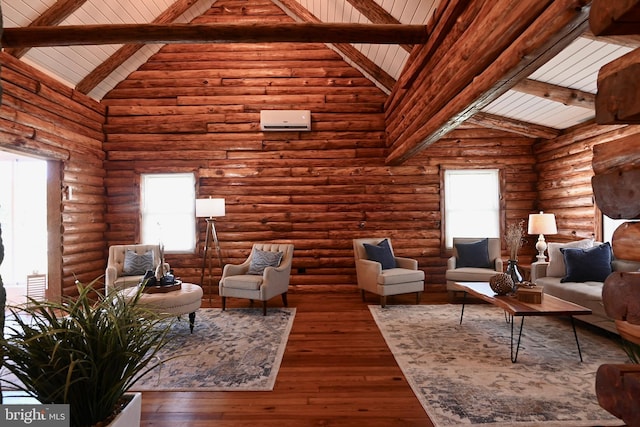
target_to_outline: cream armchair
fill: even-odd
[[[463,290],[454,282],[488,282],[491,277],[499,272],[503,272],[503,262],[501,258],[501,238],[487,238],[486,246],[483,242],[484,238],[453,238],[453,256],[448,259],[446,272],[447,288],[452,299],[455,293]]]
[[[121,289],[137,285],[141,281],[144,276],[145,270],[151,270],[155,271],[161,260],[159,245],[153,245],[134,244],[130,245],[114,245],[109,248],[109,256],[105,273],[105,290],[108,291],[114,289]],[[135,273],[125,274],[125,265],[127,263],[127,251],[131,251],[139,257],[151,251],[152,255],[151,265],[145,265],[139,263],[131,270]],[[168,272],[170,268],[168,263],[164,263],[164,271]],[[126,267],[132,267],[128,264]]]
[[[380,296],[380,305],[385,308],[387,296],[416,292],[416,303],[420,302],[421,295],[424,290],[424,271],[418,269],[418,262],[413,259],[394,256],[390,239],[386,238],[353,239],[354,255],[358,287],[360,288],[363,301],[365,300],[365,291],[371,292]],[[376,260],[370,259],[365,245],[378,246],[386,240],[390,254],[391,269]],[[385,248],[382,252],[384,257]]]
[[[226,309],[226,297],[244,298],[252,301],[258,300],[263,302],[263,315],[267,315],[267,301],[278,295],[282,295],[282,300],[285,307],[288,305],[287,298],[294,247],[292,244],[262,243],[255,243],[252,248],[251,255],[240,265],[228,264],[224,266],[222,277],[219,284],[219,292],[222,302],[222,310]]]

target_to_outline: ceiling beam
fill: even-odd
[[[594,0],[590,12],[590,27],[593,33],[598,36],[607,35],[614,35],[637,34],[640,26],[640,0]]]
[[[332,46],[344,57],[349,60],[361,71],[367,74],[381,86],[390,92],[397,81],[384,70],[350,44],[346,43],[339,43]],[[279,3],[285,12],[293,16],[297,19],[307,22],[316,23],[320,22],[317,18],[295,0],[277,0],[275,4]]]
[[[468,123],[482,126],[488,128],[500,130],[521,135],[532,138],[552,139],[557,137],[561,134],[561,130],[545,126],[535,124],[514,119],[483,112],[478,112],[465,122]]]
[[[601,36],[595,36],[591,31],[587,31],[581,36],[593,40],[597,40],[603,42],[631,48],[633,49],[640,48],[640,35],[623,35]]]
[[[243,43],[264,42],[317,42],[334,43],[411,44],[424,43],[427,38],[426,26],[420,25],[313,23],[286,23],[282,24],[129,24],[41,27],[6,28],[2,36],[2,45],[10,48],[139,43],[226,43],[239,42]]]
[[[347,0],[349,3],[374,24],[401,24],[401,22],[399,21],[373,0]],[[413,45],[405,44],[399,45],[408,52],[411,52]]]
[[[516,84],[512,89],[519,92],[524,93],[546,99],[552,101],[561,103],[568,106],[575,106],[595,110],[595,94],[579,90],[551,84],[530,79],[525,79]]]
[[[474,31],[464,31],[455,43],[465,43],[466,51],[459,49],[447,51],[448,62],[439,61],[423,70],[428,76],[413,81],[410,87],[399,93],[399,111],[387,114],[390,150],[385,162],[390,165],[401,164],[438,140],[506,92],[560,52],[588,28],[589,0],[557,0],[547,3],[501,0],[490,3],[493,7],[484,19],[490,18],[502,4],[511,14],[498,21],[492,19],[489,24],[502,30],[512,22],[530,22],[517,33],[510,27],[511,41],[506,45],[508,38],[504,37],[499,41],[504,45],[499,51],[488,36],[484,38],[484,48],[479,50],[477,40],[490,32],[485,22],[474,22]],[[419,98],[411,97],[411,93],[418,93],[417,83],[427,88]],[[403,123],[410,122],[406,127],[398,126],[399,117],[404,117]],[[420,47],[413,50],[420,55]],[[435,87],[431,82],[441,82]],[[527,4],[534,7],[523,9]],[[498,36],[494,34],[491,39],[495,40]],[[389,123],[396,125],[390,129]]]
[[[42,14],[29,24],[30,27],[39,26],[53,26],[59,24],[83,5],[88,0],[58,0]],[[22,47],[24,48],[7,49],[5,52],[17,58],[21,58],[29,49],[29,47]]]
[[[115,70],[134,55],[136,52],[145,46],[144,44],[128,44],[121,47],[113,54],[94,69],[88,74],[77,84],[76,89],[82,93],[87,94],[96,87]],[[154,20],[153,23],[160,24],[169,23],[174,21],[198,1],[196,0],[177,0]]]

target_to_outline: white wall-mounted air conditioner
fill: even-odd
[[[308,110],[261,110],[260,115],[260,127],[262,131],[311,131],[311,112]]]

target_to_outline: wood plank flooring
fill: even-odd
[[[378,297],[367,293],[366,302],[362,302],[359,292],[354,285],[330,287],[293,287],[289,293],[289,306],[298,309],[274,389],[270,392],[143,392],[142,425],[171,427],[238,426],[284,427],[293,426],[337,426],[354,427],[433,426],[401,372],[368,310],[368,304],[378,304]],[[422,304],[446,302],[446,294],[423,293]],[[415,294],[389,298],[391,304],[415,304]],[[248,300],[230,299],[228,306],[247,306]],[[274,298],[268,306],[280,306],[282,302],[280,298]],[[211,306],[220,307],[219,297],[215,296]],[[209,301],[206,295],[203,304],[209,307]]]

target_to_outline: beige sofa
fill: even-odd
[[[563,255],[558,251],[561,247],[588,248],[600,243],[585,240],[568,244],[549,244],[550,262],[538,262],[532,263],[531,274],[531,281],[538,285],[543,287],[544,294],[552,295],[588,308],[592,310],[592,314],[587,316],[576,316],[576,318],[611,332],[617,333],[614,321],[606,315],[602,300],[602,290],[604,282],[596,281],[574,282],[561,282],[566,273],[564,262],[558,263],[558,256]],[[638,271],[640,267],[640,262],[618,260],[614,258],[611,262],[612,271]],[[550,266],[551,262],[555,265]]]

